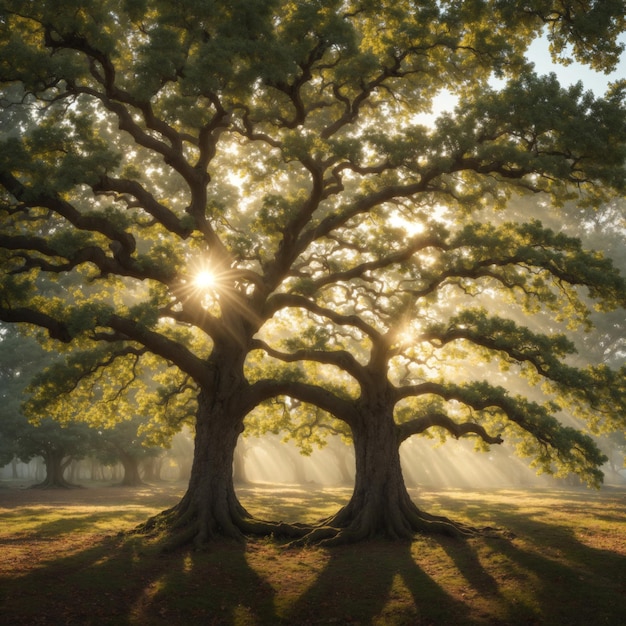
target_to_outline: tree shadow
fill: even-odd
[[[457,508],[474,520],[492,521],[512,532],[514,538],[510,540],[487,538],[470,540],[465,546],[449,542],[440,542],[455,565],[473,587],[494,599],[493,606],[497,608],[498,624],[561,624],[574,625],[622,623],[626,610],[626,516],[624,490],[611,497],[596,501],[588,492],[566,492],[545,491],[531,494],[546,501],[542,506],[530,506],[530,512],[524,512],[529,506],[524,500],[519,506],[508,502],[489,502],[488,510],[478,502]],[[621,550],[616,551],[593,546],[586,539],[600,533],[604,521],[621,527]],[[557,519],[557,514],[584,514],[594,522],[586,526]],[[615,531],[607,530],[611,547],[620,543],[610,536]],[[487,570],[500,572],[496,579]]]
[[[410,542],[395,542],[377,540],[354,545],[341,546],[330,549],[330,557],[326,566],[313,583],[300,597],[287,616],[286,623],[311,624],[370,624],[377,620],[381,623],[406,624],[467,624],[468,608],[448,594],[445,589],[422,570],[416,562]],[[409,591],[413,603],[406,603],[406,593],[402,587]]]
[[[16,580],[0,580],[0,623],[12,626],[74,624],[82,626],[167,625],[194,623],[215,625],[246,624],[278,624],[274,606],[274,589],[248,565],[244,544],[233,542],[219,542],[205,552],[181,551],[165,554],[154,544],[150,545],[144,537],[126,537],[104,538],[87,549],[48,562]]]
[[[624,491],[604,509],[600,500],[592,506],[576,496],[565,500],[559,493],[539,507],[508,497],[501,502],[455,499],[455,514],[470,517],[478,524],[500,525],[516,533],[512,540],[483,537],[461,540],[444,537],[418,537],[412,542],[372,541],[329,549],[315,548],[282,549],[276,541],[252,540],[246,545],[220,540],[201,553],[183,550],[163,555],[157,542],[141,536],[107,537],[90,533],[90,544],[72,545],[63,553],[64,532],[57,535],[56,521],[37,529],[35,536],[16,535],[10,549],[23,540],[23,550],[31,550],[43,531],[60,544],[55,556],[46,562],[33,556],[33,565],[12,575],[9,563],[3,564],[0,544],[0,622],[17,626],[24,624],[173,625],[192,623],[223,625],[402,624],[421,625],[557,625],[617,624],[626,612],[626,549],[619,549],[619,537],[613,534],[604,545],[598,537],[605,525],[605,533],[626,529]],[[584,516],[571,523],[567,517],[569,509],[597,513],[598,525],[586,527],[579,521],[593,518]],[[102,520],[102,513],[90,513],[82,528]],[[557,505],[565,514],[557,519]],[[71,534],[81,533],[79,522]]]
[[[248,624],[276,624],[280,621],[275,612],[275,591],[270,584],[251,567],[248,562],[245,544],[232,541],[223,541],[215,544],[211,549],[202,552],[182,551],[167,558],[167,564],[142,592],[136,599],[131,612],[132,624],[209,624],[213,625]]]

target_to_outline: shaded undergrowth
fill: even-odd
[[[163,555],[158,542],[144,537],[116,535],[175,500],[175,493],[153,490],[120,490],[103,501],[82,502],[75,491],[67,503],[58,495],[48,504],[27,500],[8,505],[11,489],[0,492],[0,614],[5,624],[302,624],[619,624],[626,613],[626,490],[609,489],[597,494],[586,492],[512,491],[484,492],[448,491],[419,493],[419,503],[423,508],[474,524],[506,527],[516,535],[510,540],[479,537],[466,540],[420,535],[411,542],[372,541],[329,549],[314,547],[286,549],[279,540],[251,540],[246,543],[218,542],[203,552],[181,551]],[[253,514],[267,518],[311,523],[342,505],[349,498],[349,490],[321,490],[308,493],[298,489],[258,488],[240,489],[241,500]]]

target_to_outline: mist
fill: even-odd
[[[476,451],[471,440],[451,440],[441,443],[435,439],[414,436],[401,445],[400,452],[405,483],[410,488],[441,489],[507,489],[552,488],[568,489],[583,486],[575,476],[558,478],[548,475],[538,476],[525,460],[516,456],[508,445],[494,446],[487,452]],[[355,459],[353,449],[338,437],[329,437],[327,445],[305,457],[293,442],[284,442],[281,436],[268,434],[261,437],[241,436],[235,452],[234,473],[236,484],[285,486],[289,485],[310,488],[352,487],[355,474]],[[193,452],[192,434],[186,431],[178,434],[173,445],[158,461],[158,479],[166,481],[186,481],[189,477]],[[121,465],[103,466],[89,458],[72,464],[66,473],[79,482],[98,480],[115,482],[120,478]],[[38,457],[25,464],[15,459],[13,463],[0,468],[0,481],[13,480],[40,481],[45,474],[42,458]],[[626,470],[620,469],[625,464],[620,450],[611,463],[604,466],[605,485],[626,485]]]
[[[405,482],[408,487],[486,489],[516,488],[520,489],[557,487],[562,489],[583,486],[575,476],[558,478],[548,475],[539,476],[524,460],[515,456],[513,450],[505,444],[493,447],[487,452],[476,451],[471,440],[452,440],[441,443],[435,440],[414,437],[402,443],[400,452]],[[269,484],[294,484],[315,487],[352,486],[355,472],[354,451],[337,437],[330,437],[326,447],[314,450],[310,456],[303,456],[293,442],[283,442],[279,435],[266,435],[262,437],[241,437],[236,450],[235,475],[238,482]],[[605,466],[605,484],[626,484],[626,478]]]

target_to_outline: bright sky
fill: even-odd
[[[534,41],[528,52],[528,58],[535,64],[535,68],[538,74],[547,74],[551,72],[555,73],[563,87],[582,81],[585,88],[593,90],[596,96],[600,97],[604,94],[609,83],[621,79],[626,79],[626,51],[622,54],[622,58],[615,71],[609,75],[595,71],[587,66],[574,62],[567,66],[553,63],[549,52],[549,42],[543,37]],[[438,115],[443,111],[452,111],[456,103],[456,99],[447,92],[442,92],[433,100],[433,112],[429,114],[421,114],[415,117],[420,122],[426,124],[432,124]]]
[[[595,92],[596,96],[600,96],[604,94],[609,83],[619,79],[626,79],[626,51],[622,55],[621,61],[614,73],[607,75],[595,71],[586,66],[574,62],[568,66],[552,64],[548,47],[548,41],[544,38],[536,40],[530,47],[528,57],[535,64],[537,72],[541,74],[554,72],[563,86],[582,81],[586,88],[591,89]]]

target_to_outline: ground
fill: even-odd
[[[425,509],[475,523],[507,527],[516,536],[512,539],[476,538],[465,541],[442,537],[416,537],[413,542],[376,541],[329,549],[313,547],[286,550],[278,540],[250,540],[244,545],[223,541],[202,552],[180,551],[163,556],[156,543],[142,537],[117,535],[178,500],[185,486],[173,483],[139,488],[93,487],[71,491],[0,489],[0,622],[8,624],[81,624],[149,625],[190,623],[247,625],[368,624],[382,625],[545,624],[617,624],[626,612],[626,489],[608,488],[600,492],[551,490],[474,492],[456,490],[411,492]],[[349,489],[330,489],[307,492],[298,487],[263,485],[238,490],[245,507],[260,516],[309,522],[339,507],[349,496]]]

